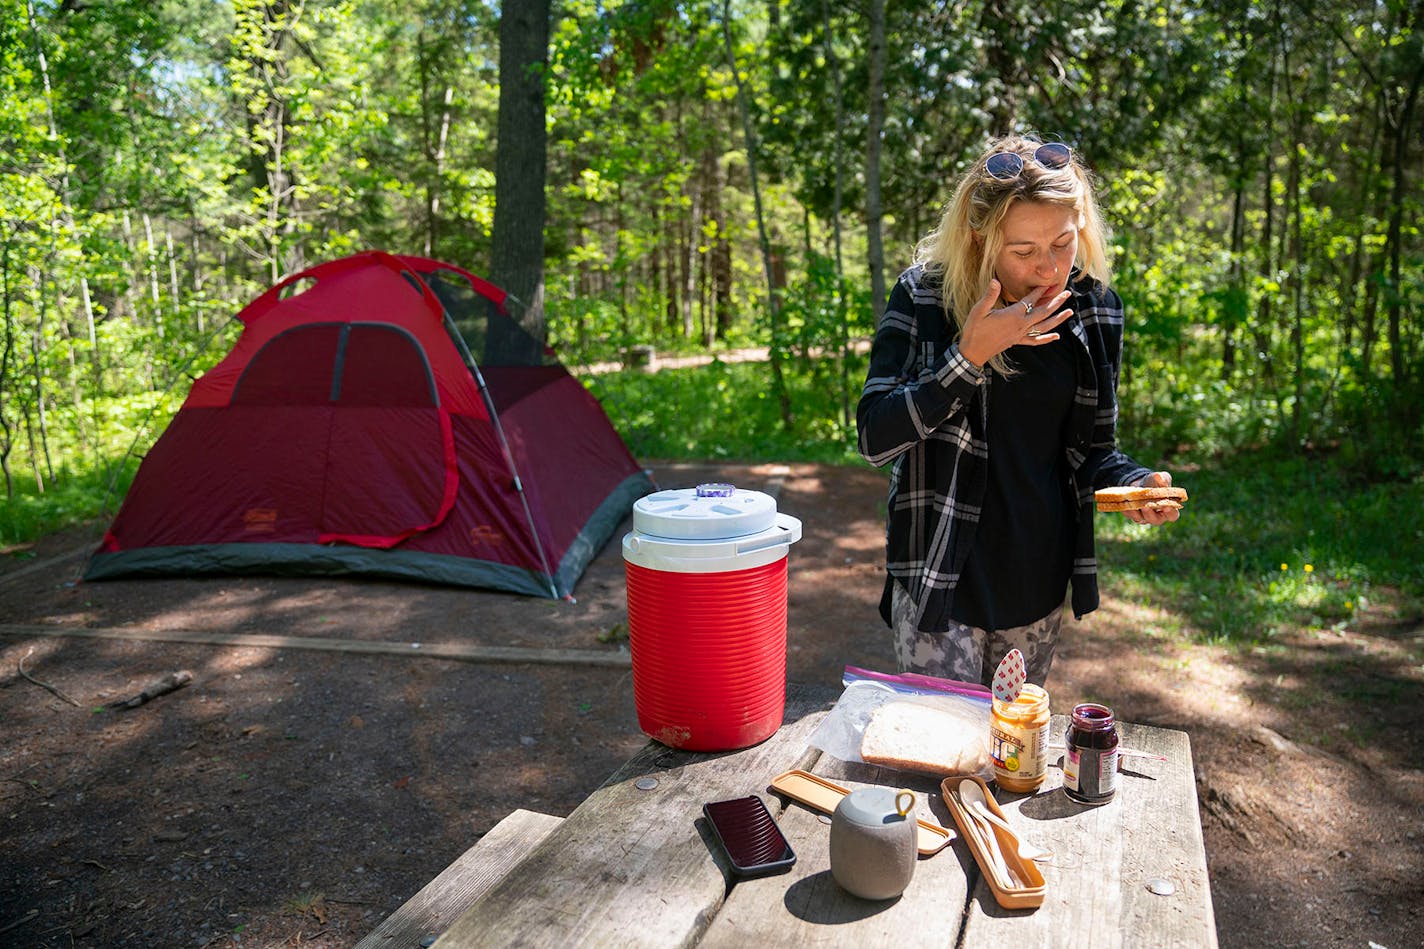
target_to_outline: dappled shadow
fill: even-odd
[[[1424,801],[1422,672],[1395,638],[1302,629],[1280,633],[1267,647],[1196,644],[1189,614],[1136,606],[1116,595],[1109,567],[1102,610],[1064,628],[1066,637],[1048,684],[1056,710],[1084,700],[1107,702],[1123,720],[1180,729],[1190,735],[1221,943],[1225,946],[1318,944],[1322,933],[1351,933],[1390,946],[1412,927],[1401,908],[1413,903],[1424,864],[1424,845],[1416,831]],[[1269,940],[1246,922],[1265,911],[1276,921]]]
[[[192,944],[243,928],[244,943],[275,944],[327,930],[328,945],[350,945],[516,807],[566,815],[646,743],[637,727],[629,671],[588,666],[477,664],[424,657],[0,636],[0,799],[11,818],[1,850],[0,926],[38,913],[3,936],[36,946]],[[1276,921],[1280,944],[1316,940],[1324,926],[1397,945],[1424,866],[1417,818],[1424,804],[1418,664],[1403,660],[1417,646],[1418,628],[1384,622],[1345,633],[1285,631],[1261,647],[1201,641],[1193,602],[1152,609],[1133,597],[1128,558],[1168,548],[1102,548],[1104,606],[1080,622],[1068,620],[1049,686],[1055,712],[1087,699],[1106,701],[1125,720],[1182,729],[1191,737],[1222,945],[1247,945],[1263,912]],[[626,520],[580,581],[572,602],[381,581],[257,577],[118,581],[72,585],[74,563],[28,574],[0,590],[0,622],[209,630],[404,642],[451,642],[617,652],[627,640],[621,537],[632,525]],[[793,682],[837,688],[845,664],[893,669],[890,635],[878,616],[886,475],[864,466],[652,464],[663,488],[721,479],[776,494],[780,510],[803,520],[803,539],[790,550],[788,674]],[[130,694],[178,667],[194,671],[192,684],[129,712],[95,714],[92,706]],[[82,702],[74,708],[17,675],[17,661],[31,650],[25,669]],[[323,923],[303,900],[324,894]],[[772,775],[749,775],[749,791],[760,791]]]
[[[360,935],[516,807],[566,814],[640,743],[622,671],[567,670],[274,652],[268,650],[45,640],[26,663],[33,677],[61,685],[85,706],[74,709],[12,675],[3,684],[6,730],[2,796],[11,819],[3,856],[8,881],[0,905],[0,921],[9,922],[38,907],[35,925],[8,934],[36,946],[41,932],[87,937],[99,945],[187,944],[280,916],[288,903],[314,892],[342,905]],[[132,693],[153,677],[181,665],[195,672],[191,685],[131,711],[94,713],[95,703]],[[5,641],[0,660],[10,669],[35,643]]]
[[[565,816],[645,743],[636,721],[629,670],[573,665],[514,665],[266,648],[9,636],[0,638],[0,700],[6,731],[0,742],[0,796],[12,817],[0,854],[8,883],[0,897],[0,926],[31,917],[5,934],[28,944],[148,945],[200,942],[238,932],[260,944],[328,930],[332,944],[350,945],[516,807]],[[616,653],[626,647],[626,604],[620,538],[632,526],[629,518],[590,565],[570,601],[363,579],[233,577],[138,579],[76,584],[82,557],[29,573],[4,587],[0,624],[255,633],[352,641],[453,642]],[[722,479],[777,494],[781,509],[803,519],[807,535],[790,553],[790,677],[837,687],[846,660],[874,666],[888,643],[865,588],[878,596],[879,548],[825,510],[823,500],[846,486],[807,467],[653,465],[664,488]],[[92,707],[125,696],[179,667],[193,671],[192,684],[131,711],[94,713]],[[83,707],[71,707],[16,674],[17,662],[28,654],[26,671],[72,695]],[[863,616],[862,647],[845,650],[845,628]],[[855,513],[877,534],[880,513],[873,499]]]

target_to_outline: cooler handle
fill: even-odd
[[[775,528],[747,542],[736,544],[736,553],[741,554],[753,552],[776,546],[789,545],[796,542],[801,538],[802,530],[801,520],[789,515],[777,513]]]

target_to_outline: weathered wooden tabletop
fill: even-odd
[[[793,768],[803,768],[852,788],[873,784],[915,789],[921,815],[954,829],[935,779],[841,761],[807,746],[807,739],[838,694],[793,687],[788,696],[785,723],[776,736],[748,750],[717,754],[681,752],[650,742],[478,899],[435,944],[438,949],[490,946],[629,946],[870,945],[975,947],[1032,946],[1216,946],[1216,937],[1188,738],[1183,732],[1120,723],[1122,746],[1165,755],[1168,761],[1126,758],[1115,799],[1096,808],[1075,804],[1060,791],[1061,771],[1052,764],[1044,787],[1035,795],[995,794],[1020,835],[1057,855],[1041,866],[1046,880],[1046,901],[1035,910],[1000,909],[962,840],[918,862],[910,887],[896,900],[870,902],[847,895],[829,872],[828,819],[767,789],[774,776]],[[799,857],[788,873],[746,880],[734,880],[701,814],[704,802],[753,793],[765,800]],[[1061,740],[1065,721],[1056,715],[1052,735]]]

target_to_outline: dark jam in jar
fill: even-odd
[[[1086,703],[1075,706],[1065,738],[1065,752],[1063,764],[1063,790],[1072,800],[1088,804],[1106,803],[1115,794],[1118,778],[1118,736],[1112,709],[1098,704]]]

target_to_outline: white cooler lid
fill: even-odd
[[[642,497],[633,504],[634,531],[657,537],[698,540],[724,539],[752,535],[775,527],[777,523],[776,500],[763,492],[736,489],[732,484],[708,483],[692,488],[659,491]]]

